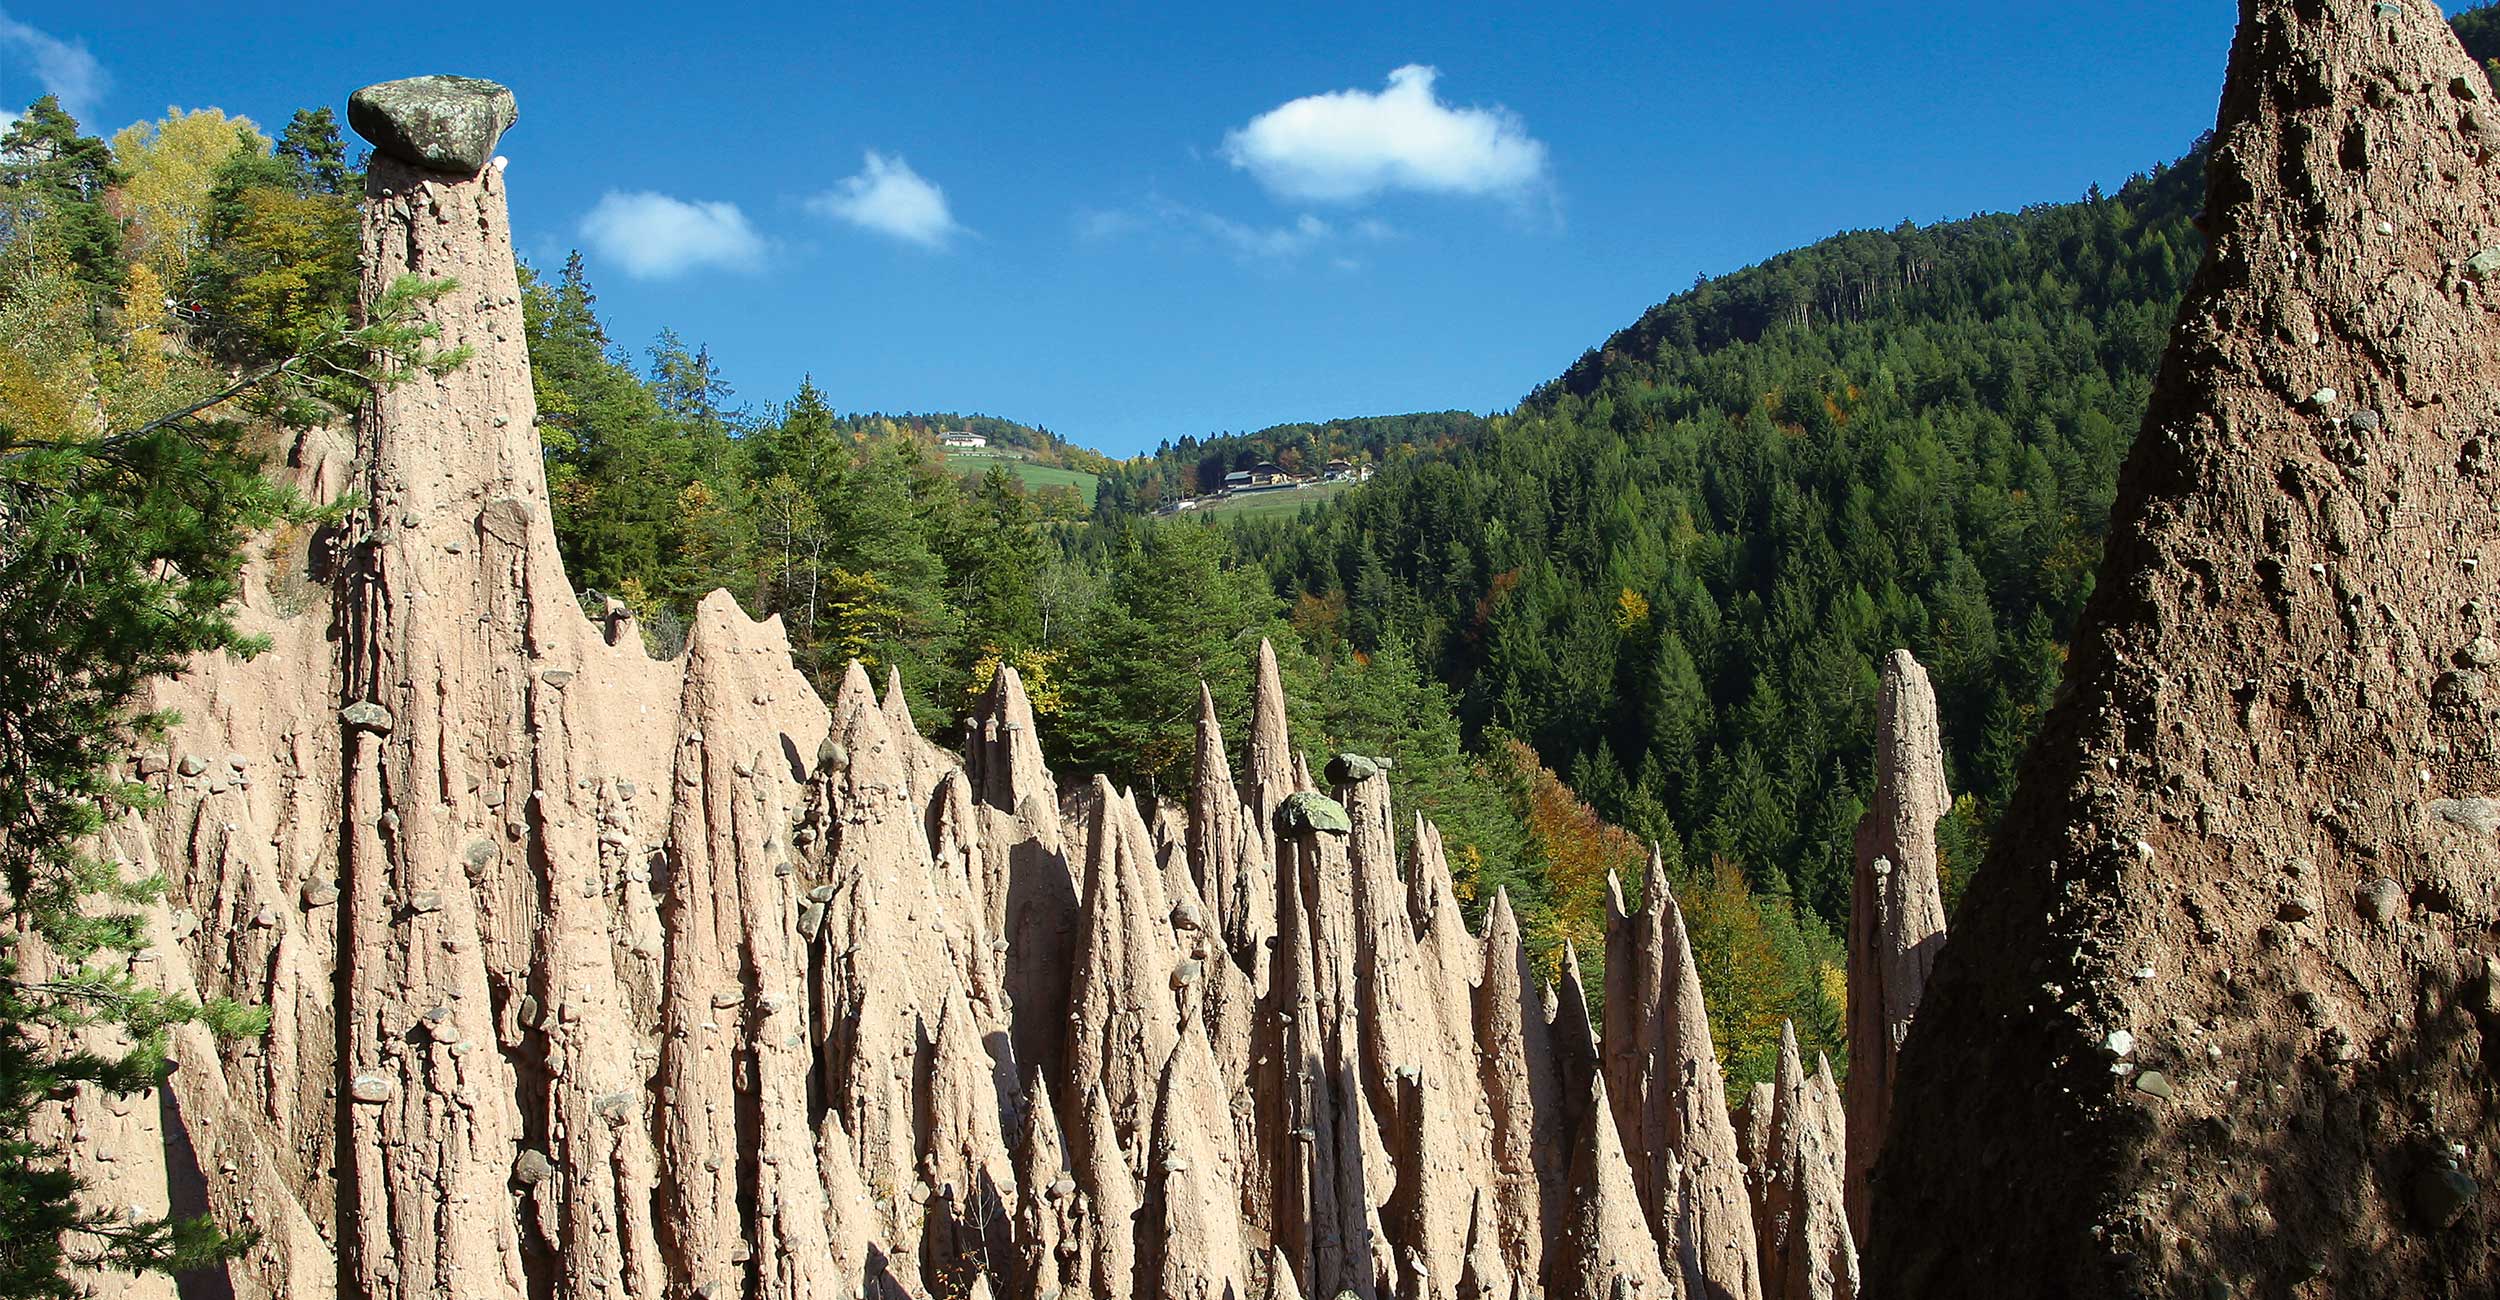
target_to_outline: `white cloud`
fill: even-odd
[[[86,120],[92,116],[111,79],[82,41],[64,41],[10,17],[5,10],[0,10],[0,48],[8,49],[30,66],[41,89],[57,97],[65,109],[91,130],[96,124]]]
[[[1282,198],[1319,202],[1359,202],[1391,189],[1520,198],[1544,186],[1547,175],[1547,146],[1529,135],[1524,122],[1506,107],[1452,107],[1435,96],[1436,68],[1411,64],[1391,71],[1383,91],[1344,90],[1298,98],[1261,114],[1225,137],[1223,156]]]
[[[941,248],[964,229],[953,218],[941,187],[917,174],[900,155],[891,157],[872,151],[865,153],[863,171],[840,182],[838,188],[807,200],[809,211],[840,220],[873,232],[930,248]]]
[[[629,274],[639,278],[668,278],[702,267],[748,270],[760,264],[765,245],[738,207],[728,202],[688,202],[655,192],[607,192],[581,222],[582,237],[599,253],[618,262]]]

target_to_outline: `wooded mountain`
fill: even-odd
[[[1241,521],[1231,529],[1242,554],[1276,573],[1282,593],[1336,610],[1357,652],[1405,644],[1455,693],[1470,739],[1498,728],[1521,737],[1614,822],[1683,848],[1695,866],[1719,858],[1836,923],[1846,910],[1849,837],[1872,779],[1869,749],[1878,656],[1903,645],[1934,667],[1958,801],[1947,832],[1948,871],[1966,871],[2059,673],[2064,639],[2091,584],[2119,460],[2130,443],[2179,294],[2199,259],[2200,158],[2078,201],[1935,225],[1843,234],[1672,297],[1447,453],[1392,462],[1369,487],[1295,522]]]

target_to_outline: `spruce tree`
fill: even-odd
[[[126,273],[121,259],[122,223],[105,208],[106,192],[120,179],[109,148],[102,139],[81,134],[78,124],[52,94],[39,97],[0,137],[0,193],[32,201],[33,209],[17,208],[6,219],[13,228],[33,219],[48,225],[50,236],[64,248],[78,275],[101,298],[119,289]],[[0,241],[20,237],[22,229],[0,229]]]

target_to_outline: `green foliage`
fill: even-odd
[[[1078,637],[1065,671],[1069,700],[1056,736],[1044,738],[1056,763],[1108,774],[1115,782],[1176,799],[1187,787],[1193,765],[1199,682],[1208,683],[1229,737],[1245,738],[1256,648],[1265,637],[1287,655],[1299,649],[1280,616],[1281,606],[1264,571],[1235,564],[1224,538],[1206,527],[1178,525],[1133,528],[1125,533],[1109,558],[1106,593]],[[1288,675],[1307,682],[1308,660],[1295,654]]]
[[[298,112],[275,147],[239,149],[223,157],[209,192],[205,247],[168,281],[180,298],[205,313],[190,329],[223,360],[246,365],[304,350],[312,340],[343,330],[350,318],[358,290],[357,210],[335,125],[326,108]]]
[[[345,161],[345,150],[332,109],[324,106],[295,111],[273,152],[288,165],[298,194],[349,195],[356,174]]]
[[[576,581],[589,589],[621,592],[630,581],[656,591],[676,559],[670,532],[676,498],[696,473],[686,446],[661,408],[657,394],[616,354],[595,311],[595,299],[576,253],[553,285],[522,268],[524,318],[557,535]]]

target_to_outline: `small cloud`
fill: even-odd
[[[65,110],[92,128],[91,117],[112,79],[81,41],[65,41],[12,18],[0,9],[0,45],[30,65],[37,84],[60,101]]]
[[[1077,235],[1082,239],[1090,241],[1108,241],[1137,233],[1148,228],[1151,223],[1144,217],[1134,212],[1121,209],[1087,209],[1079,209],[1074,218],[1074,225]]]
[[[872,150],[865,153],[863,171],[840,182],[838,188],[807,200],[807,210],[877,233],[932,249],[941,248],[963,229],[953,218],[941,188],[913,171],[901,156],[888,157]]]
[[[1270,227],[1248,225],[1209,212],[1185,210],[1178,215],[1204,233],[1231,247],[1245,257],[1279,260],[1294,258],[1332,239],[1336,233],[1328,223],[1310,214],[1303,214],[1292,224]]]
[[[691,202],[652,192],[607,192],[581,222],[581,235],[595,251],[616,261],[635,278],[669,278],[704,267],[749,270],[761,263],[765,245],[737,206],[726,202]]]
[[[1343,90],[1298,98],[1265,112],[1227,135],[1221,152],[1280,198],[1317,202],[1359,202],[1390,190],[1523,198],[1547,183],[1547,146],[1529,135],[1524,122],[1506,107],[1452,107],[1434,94],[1437,69],[1412,63],[1391,72],[1382,91]]]
[[[1270,263],[1287,262],[1355,240],[1374,242],[1395,237],[1395,231],[1384,223],[1366,220],[1344,228],[1307,212],[1286,223],[1274,225],[1248,223],[1161,197],[1152,197],[1142,209],[1081,209],[1074,218],[1078,237],[1093,242],[1106,242],[1155,231],[1223,246],[1242,259]],[[1340,256],[1334,260],[1343,270],[1350,259]]]

